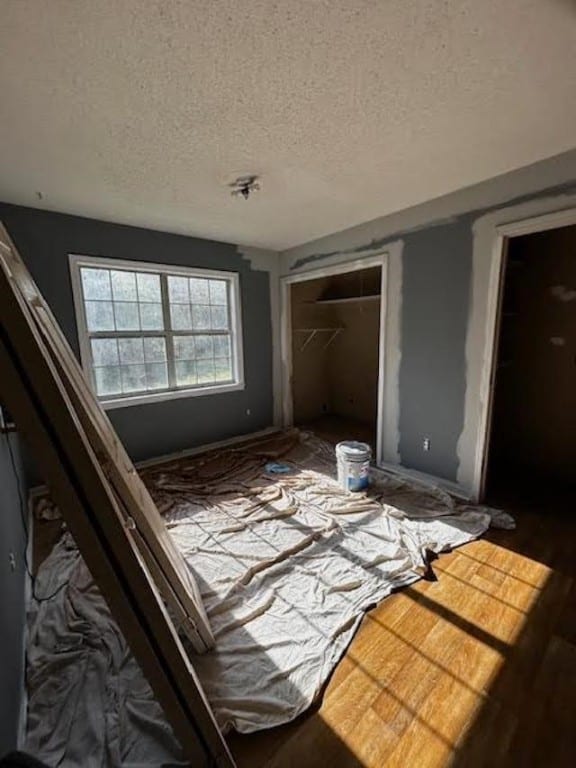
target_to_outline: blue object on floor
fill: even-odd
[[[266,472],[276,474],[287,474],[293,471],[293,468],[289,465],[284,463],[274,462],[269,462],[265,467]]]

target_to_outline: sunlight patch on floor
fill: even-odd
[[[500,703],[490,698],[490,689],[510,657],[553,571],[546,565],[487,541],[478,541],[433,564],[439,581],[416,584],[385,602],[368,615],[329,686],[319,714],[358,765],[366,768],[387,767],[444,768],[450,764],[480,713],[497,721]]]

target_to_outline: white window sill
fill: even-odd
[[[155,393],[148,393],[131,396],[125,396],[120,398],[103,400],[99,399],[100,404],[104,410],[109,410],[150,403],[156,403],[170,400],[210,395],[221,394],[236,391],[243,390],[245,386],[244,382],[236,382],[220,385],[211,385],[206,387],[202,387]]]

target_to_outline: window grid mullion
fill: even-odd
[[[153,338],[162,338],[168,333],[164,330],[141,330],[135,329],[128,331],[117,331],[113,330],[107,331],[91,331],[86,333],[89,338]],[[170,329],[170,333],[172,337],[183,336],[232,336],[232,332],[227,329],[219,329],[215,330],[209,329],[200,329],[176,330]]]
[[[174,356],[174,343],[171,322],[169,301],[168,288],[168,277],[165,273],[160,275],[163,319],[165,333],[167,362],[168,379],[169,389],[176,389],[175,357]]]
[[[230,380],[222,383],[234,383],[238,374],[238,356],[236,348],[237,330],[234,305],[237,300],[237,285],[227,275],[225,280],[226,300],[222,305],[226,307],[228,318],[227,327],[215,328],[190,328],[174,329],[172,325],[169,278],[172,274],[165,272],[157,273],[159,279],[161,310],[163,322],[162,330],[142,330],[142,320],[140,286],[136,278],[136,300],[140,329],[116,330],[116,315],[115,296],[111,278],[111,266],[106,265],[110,294],[110,298],[86,299],[82,274],[83,264],[76,266],[82,307],[79,324],[84,329],[82,360],[87,359],[90,378],[96,392],[96,369],[120,368],[124,365],[140,368],[141,362],[124,363],[119,358],[115,366],[111,362],[95,365],[92,343],[99,339],[116,340],[117,345],[123,339],[144,339],[162,338],[165,344],[167,383],[166,388],[148,389],[148,370],[146,366],[146,388],[126,391],[109,395],[100,395],[100,399],[104,401],[134,396],[145,395],[150,392],[157,394],[193,390],[197,387],[188,383],[178,385],[177,378],[175,350],[177,337],[200,337],[227,338],[229,343],[219,351],[218,358],[213,348],[212,356],[205,359],[214,363],[214,377],[222,375],[222,368],[216,368],[216,362],[221,359],[228,359],[225,371],[230,370]],[[88,331],[86,317],[86,307],[90,301],[110,302],[112,310],[112,323],[115,328],[105,331]],[[221,380],[217,378],[208,382],[210,366],[205,366],[204,379],[197,386],[217,387]],[[210,322],[216,321],[211,310],[212,286],[210,286],[208,305]],[[189,303],[192,311],[193,304],[189,296]],[[210,279],[207,273],[202,279]],[[193,357],[196,361],[204,359]],[[227,348],[228,354],[223,354]]]

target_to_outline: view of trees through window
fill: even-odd
[[[103,399],[142,393],[211,386],[235,381],[230,293],[232,280],[224,278],[122,269],[80,266],[80,279],[93,378],[97,394]]]

